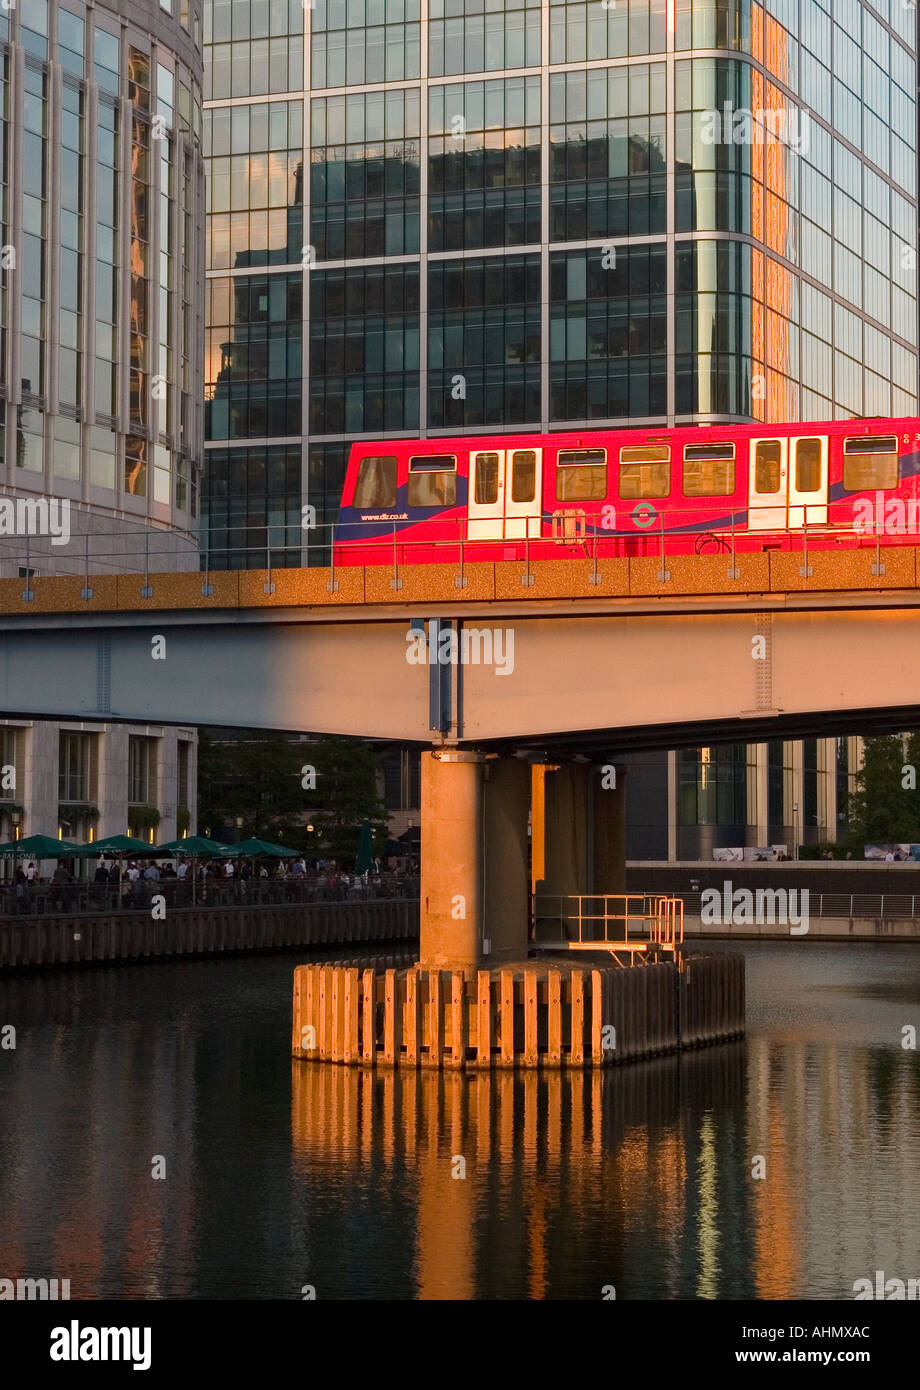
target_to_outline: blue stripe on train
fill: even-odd
[[[351,506],[341,507],[335,530],[335,541],[370,541],[393,535],[394,521],[397,535],[422,521],[439,520],[455,512],[464,517],[468,499],[468,478],[458,475],[458,496],[455,506],[438,511],[427,508],[409,508],[407,501],[407,484],[398,487],[396,507],[387,509],[390,515],[373,522],[365,520],[366,513]],[[634,522],[634,529],[608,528],[585,519],[585,534],[609,539],[638,537],[662,533],[658,509],[651,503],[638,502],[636,509],[642,508],[654,513],[654,520],[646,527]],[[730,528],[733,524],[744,530],[748,521],[748,511],[746,507],[738,511],[675,527],[665,525],[665,534],[702,534],[717,528]],[[900,476],[902,481],[920,474],[920,451],[900,457]],[[842,481],[831,485],[828,495],[828,504],[865,495],[874,496],[875,489],[863,495],[845,492]],[[540,523],[549,527],[552,523],[552,513],[543,511]]]

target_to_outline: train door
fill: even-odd
[[[804,524],[826,524],[828,499],[828,440],[826,436],[786,439],[757,439],[751,441],[749,469],[749,529],[754,530],[800,529]]]
[[[788,525],[790,529],[797,529],[806,525],[827,524],[828,490],[828,437],[793,438],[789,442],[789,500]]]
[[[542,488],[542,450],[537,449],[470,451],[469,519],[467,535],[470,540],[507,540],[539,537],[541,526]]]

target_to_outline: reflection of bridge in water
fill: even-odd
[[[327,1168],[360,1213],[365,1183],[391,1185],[410,1206],[415,1238],[412,1276],[421,1299],[525,1296],[539,1299],[577,1291],[577,1296],[602,1298],[604,1285],[616,1287],[625,1268],[654,1264],[661,1284],[655,1297],[677,1296],[688,1235],[693,1232],[714,1279],[719,1262],[715,1204],[736,1203],[742,1229],[745,1176],[721,1139],[701,1150],[695,1137],[700,1115],[711,1110],[740,1143],[743,1132],[745,1045],[729,1044],[703,1053],[642,1063],[608,1072],[458,1074],[361,1070],[296,1063],[292,1069],[292,1135],[295,1170],[304,1174]],[[600,1207],[609,1217],[609,1244],[584,1244],[579,1233],[579,1214]],[[323,1270],[305,1270],[323,1297]]]

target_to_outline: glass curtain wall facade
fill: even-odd
[[[154,548],[164,569],[197,565],[198,494],[202,447],[203,236],[201,5],[169,0],[143,7],[113,0],[87,7],[78,0],[21,0],[0,10],[0,140],[2,247],[0,259],[0,479],[10,492],[66,499],[71,507],[70,546],[31,545],[37,573],[70,571],[83,564],[87,535],[100,570],[124,568],[123,557],[137,558],[139,532],[168,532],[168,538]],[[24,562],[4,545],[3,571],[15,574]]]
[[[301,504],[313,503],[322,522],[333,519],[348,445],[355,438],[526,427],[547,428],[733,419],[773,421],[914,412],[917,400],[915,12],[896,0],[620,0],[614,5],[506,0],[322,0],[209,0],[205,7],[205,149],[208,165],[208,272],[207,433],[216,463],[205,482],[206,530],[213,566],[254,563],[275,527],[284,529],[278,564],[324,560],[323,533],[300,535]],[[300,496],[291,473],[300,450]]]
[[[151,570],[197,570],[199,489],[203,436],[204,254],[204,167],[202,151],[202,0],[97,0],[5,0],[0,7],[0,495],[22,502],[0,536],[0,576],[22,578],[23,601],[36,600],[44,577],[63,574],[138,572],[148,551]],[[57,722],[24,720],[5,733],[19,749],[15,789],[3,815],[4,839],[12,838],[14,805],[18,831],[87,840],[126,829],[126,726],[82,726],[78,734]],[[185,814],[194,816],[195,731],[160,731],[160,780],[151,788],[165,839],[176,835],[180,815],[173,788],[179,744],[186,746]]]
[[[481,0],[211,0],[205,6],[205,151],[209,168],[207,432],[203,533],[213,567],[325,562],[351,440],[530,427],[541,430],[733,420],[774,422],[915,413],[918,400],[916,10],[896,0],[617,0],[617,4]],[[748,791],[739,834],[757,835],[751,806],[766,797],[767,755],[729,757],[764,785]],[[304,503],[316,508],[317,530],[300,529]],[[676,818],[679,799],[675,772],[669,797]]]

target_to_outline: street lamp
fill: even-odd
[[[241,832],[244,822],[244,818],[238,815],[235,819],[235,843],[239,845],[241,838]]]
[[[20,838],[22,815],[17,809],[10,813],[10,818],[14,833],[13,837],[17,842]]]
[[[799,808],[798,803],[793,803],[793,816],[794,860],[798,860],[798,812]]]

